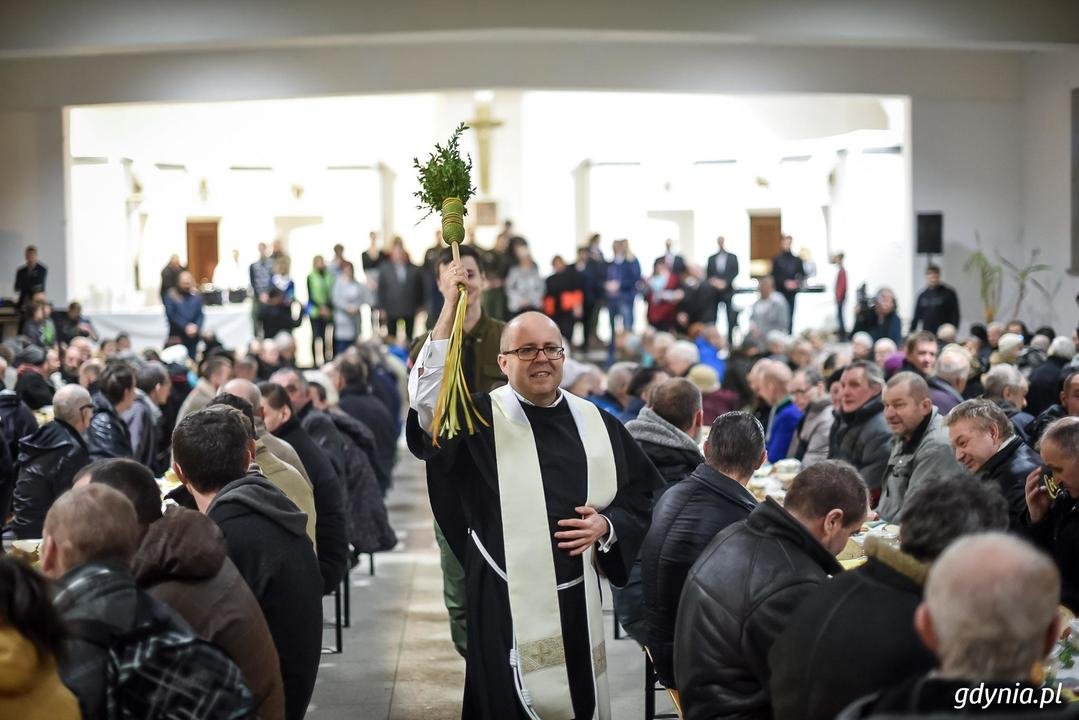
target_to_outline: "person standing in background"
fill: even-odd
[[[544,313],[553,319],[568,342],[572,342],[574,328],[577,321],[582,319],[585,293],[584,278],[575,266],[567,266],[561,255],[556,255],[552,260],[553,273],[545,280]]]
[[[202,297],[194,291],[194,279],[188,271],[180,274],[177,286],[171,289],[165,299],[165,308],[168,325],[168,339],[166,344],[182,344],[187,348],[189,358],[195,359],[204,320]]]
[[[844,258],[844,252],[837,252],[832,259],[832,263],[837,266],[837,270],[834,293],[837,310],[837,319],[838,337],[839,341],[843,342],[847,340],[847,336],[844,313],[848,289],[848,279],[846,270],[843,264]]]
[[[333,331],[334,321],[333,315],[332,292],[335,277],[328,268],[323,257],[317,254],[313,259],[312,270],[307,277],[308,303],[307,309],[311,327],[312,336],[311,343],[312,361],[317,368],[330,360],[334,354],[330,344],[329,334]],[[321,344],[321,361],[318,348]]]
[[[35,246],[30,245],[25,248],[25,265],[18,268],[16,273],[14,290],[18,293],[17,304],[19,308],[25,310],[35,293],[44,292],[46,288],[47,268],[43,265],[37,262],[37,250]]]
[[[501,321],[507,320],[509,315],[508,310],[505,283],[512,262],[510,229],[513,225],[508,221],[503,232],[498,235],[494,248],[489,251],[483,252],[483,270],[486,278],[486,282],[482,295],[482,306],[484,311],[489,317]]]
[[[544,290],[544,281],[539,272],[537,265],[531,256],[526,242],[521,242],[516,246],[514,254],[517,263],[508,269],[505,284],[507,306],[510,316],[515,316],[521,313],[534,310],[538,311],[543,304]]]
[[[236,302],[230,298],[231,291],[242,290],[247,286],[247,279],[245,271],[240,259],[239,249],[232,249],[231,254],[231,260],[219,263],[213,273],[213,283],[215,287],[223,292],[225,301]]]
[[[334,332],[333,343],[335,356],[343,352],[360,337],[360,314],[363,305],[370,305],[372,297],[369,289],[355,279],[353,263],[346,262],[342,267],[340,275],[333,285],[332,300],[334,319]]]
[[[917,296],[914,312],[908,332],[913,333],[921,327],[926,331],[935,333],[942,324],[949,324],[958,327],[960,320],[958,297],[954,289],[942,283],[940,267],[931,263],[926,269],[926,287]]]
[[[422,272],[424,280],[425,298],[425,305],[427,316],[426,324],[429,331],[432,327],[441,310],[444,301],[444,297],[438,287],[438,258],[444,246],[441,230],[436,230],[433,244],[425,253],[422,268]]]
[[[581,349],[587,348],[595,337],[598,313],[598,308],[603,302],[604,292],[605,268],[601,262],[594,259],[591,254],[588,247],[580,247],[577,252],[577,261],[574,267],[582,280],[583,292],[583,300],[582,313],[579,321],[582,325],[582,338]]]
[[[806,275],[803,261],[791,252],[792,239],[790,235],[785,234],[781,236],[780,247],[780,253],[775,256],[772,261],[772,276],[776,290],[786,299],[789,310],[787,332],[792,333],[796,296]]]
[[[631,253],[626,239],[615,240],[613,247],[614,257],[607,267],[605,289],[611,329],[611,335],[609,349],[609,361],[614,362],[617,332],[617,319],[621,318],[623,331],[631,333],[633,329],[634,317],[634,306],[642,276],[639,262]]]
[[[706,273],[707,280],[713,291],[702,321],[715,324],[717,318],[718,304],[723,303],[727,319],[727,339],[733,342],[733,334],[738,322],[738,312],[734,305],[734,282],[739,272],[739,264],[737,256],[725,250],[725,237],[719,236],[717,240],[718,251],[708,258]]]
[[[334,255],[332,259],[329,263],[329,268],[335,278],[339,277],[342,271],[344,264],[350,262],[344,258],[344,253],[345,247],[339,243],[334,245],[333,249]]]
[[[399,322],[403,322],[406,339],[410,341],[413,336],[415,317],[423,303],[423,285],[419,269],[410,262],[400,238],[394,240],[389,260],[381,264],[378,271],[378,304],[384,319],[386,333],[391,339],[397,336]]]
[[[376,300],[376,305],[372,307],[371,319],[373,336],[379,335],[379,324],[382,307],[379,301],[379,272],[383,263],[388,260],[388,255],[379,248],[378,233],[372,230],[369,234],[369,246],[361,256],[361,264],[366,277],[368,286]]]
[[[260,310],[262,305],[269,301],[268,295],[270,287],[270,279],[272,274],[273,262],[269,255],[266,243],[260,242],[258,246],[259,259],[249,266],[249,277],[252,290],[252,318],[255,336],[260,336],[261,331]]]

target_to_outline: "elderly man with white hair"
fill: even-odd
[[[1032,415],[1036,416],[1054,404],[1059,396],[1061,388],[1061,380],[1076,353],[1076,346],[1070,338],[1058,335],[1049,345],[1046,362],[1033,370],[1029,377],[1028,410]]]
[[[672,344],[667,350],[665,356],[665,368],[672,377],[684,377],[694,365],[700,362],[700,351],[692,341],[680,340]]]
[[[845,720],[868,717],[965,714],[990,701],[994,713],[1012,712],[1011,718],[1036,714],[1041,707],[1062,704],[1057,687],[1042,688],[1032,675],[1053,647],[1059,634],[1060,624],[1057,607],[1061,578],[1047,557],[1023,541],[1000,533],[984,533],[959,539],[940,556],[929,571],[924,598],[915,615],[915,627],[923,643],[939,658],[939,668],[929,675],[914,677],[892,688],[855,702],[837,717]],[[1060,717],[1076,717],[1076,710],[1058,708]]]
[[[851,361],[864,360],[873,361],[874,347],[874,341],[872,337],[869,333],[862,331],[858,331],[852,336],[851,343]]]
[[[953,408],[964,400],[963,395],[971,370],[972,358],[969,352],[960,345],[947,345],[941,352],[936,361],[935,375],[928,379],[931,400],[944,416]]]
[[[890,338],[882,338],[873,343],[873,359],[876,364],[883,368],[890,357],[898,352],[897,344]]]
[[[586,398],[602,409],[618,418],[626,408],[630,399],[628,389],[637,365],[631,362],[618,362],[611,365],[606,374],[606,388],[603,393]]]
[[[1003,363],[994,366],[982,376],[983,390],[983,397],[994,402],[1005,412],[1017,432],[1025,441],[1029,441],[1028,428],[1034,419],[1032,415],[1024,411],[1029,384],[1018,368],[1011,364]]]

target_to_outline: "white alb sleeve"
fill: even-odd
[[[428,338],[421,349],[410,373],[408,385],[410,408],[416,411],[421,428],[428,433],[433,419],[434,410],[441,386],[445,360],[450,340],[433,340]]]

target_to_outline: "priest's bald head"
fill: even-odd
[[[538,312],[526,312],[516,317],[505,326],[501,338],[498,362],[513,389],[531,403],[541,406],[550,406],[558,397],[558,389],[563,377],[564,363],[564,350],[560,331],[551,318]]]

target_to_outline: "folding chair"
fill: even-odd
[[[679,695],[677,690],[666,688],[660,683],[656,674],[650,651],[645,647],[645,668],[644,672],[645,678],[645,720],[682,720],[683,717]],[[667,692],[671,699],[675,709],[675,713],[655,714],[656,695]]]

